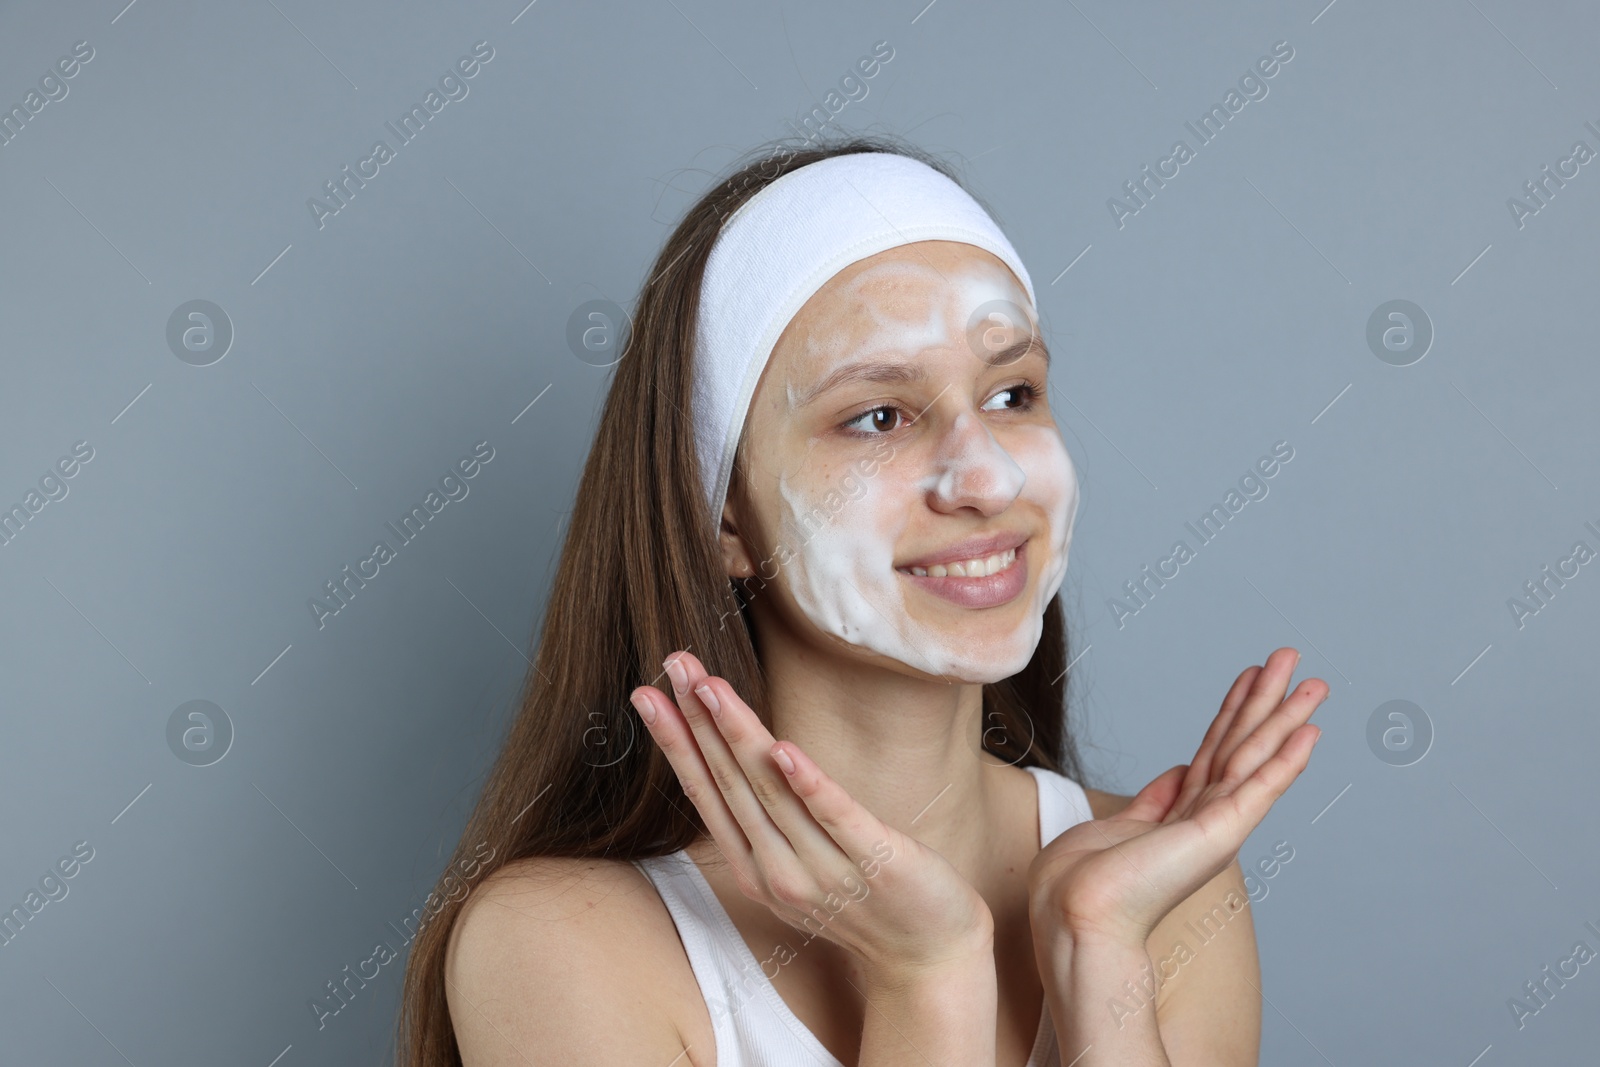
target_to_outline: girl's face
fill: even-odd
[[[1028,664],[1041,634],[1043,611],[1064,577],[1078,494],[1075,472],[1048,405],[1048,362],[1025,291],[1002,261],[982,249],[959,242],[931,241],[899,246],[853,264],[830,279],[802,308],[780,337],[755,393],[744,431],[742,492],[725,508],[722,540],[728,572],[743,582],[754,611],[782,622],[805,641],[859,658],[949,681],[994,682],[1018,673]]]

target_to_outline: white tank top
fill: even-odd
[[[687,851],[633,862],[653,883],[672,917],[712,1019],[718,1067],[844,1067],[786,1005]],[[1026,767],[1035,776],[1038,799],[1041,848],[1065,830],[1092,817],[1086,794],[1078,783],[1044,768]],[[1041,1004],[1039,1028],[1025,1067],[1052,1067],[1059,1063],[1058,1045],[1046,1004]]]

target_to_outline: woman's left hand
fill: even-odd
[[[1191,763],[1172,768],[1146,785],[1123,810],[1106,819],[1081,822],[1055,838],[1037,855],[1028,872],[1031,917],[1036,941],[1047,945],[1057,934],[1073,942],[1096,940],[1140,947],[1167,914],[1231,863],[1247,837],[1305,767],[1321,730],[1306,721],[1330,691],[1321,679],[1306,679],[1287,700],[1283,698],[1299,657],[1296,650],[1283,647],[1269,656],[1265,668],[1249,667],[1236,680]]]

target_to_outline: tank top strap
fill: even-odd
[[[842,1067],[817,1038],[787,1007],[686,849],[669,855],[631,861],[655,886],[670,914],[711,1017],[719,1067]]]
[[[1093,818],[1086,793],[1080,784],[1061,774],[1042,767],[1025,767],[1035,778],[1038,806],[1038,815],[1041,849],[1070,827]],[[1042,1007],[1039,1027],[1026,1067],[1050,1067],[1061,1062],[1058,1039],[1046,1004]]]
[[[729,1006],[727,985],[733,961],[727,945],[720,944],[719,916],[698,890],[688,869],[693,863],[687,852],[681,851],[669,855],[636,860],[632,862],[653,884],[672,918],[694,974],[705,996],[714,1022],[720,1021]]]
[[[1093,815],[1086,793],[1080,784],[1057,772],[1041,767],[1030,766],[1026,768],[1037,779],[1041,848],[1071,827],[1081,822],[1092,820]]]

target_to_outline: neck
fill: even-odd
[[[1024,772],[982,752],[982,685],[974,683],[945,683],[909,675],[796,643],[791,633],[761,633],[761,644],[774,737],[794,742],[855,799],[881,820],[938,852],[980,890],[994,877],[1003,842],[1015,837],[1020,795],[1034,796]]]

